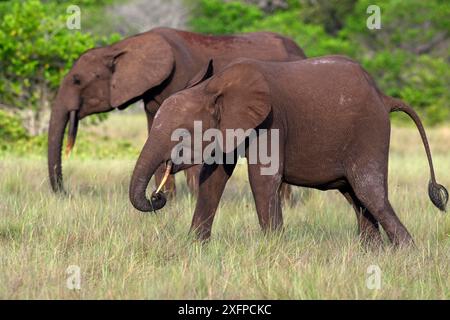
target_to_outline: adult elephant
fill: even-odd
[[[162,102],[172,94],[185,88],[191,84],[195,75],[203,76],[223,68],[234,59],[240,57],[250,57],[262,60],[286,61],[306,58],[303,51],[291,40],[277,34],[264,32],[230,36],[209,36],[167,28],[157,28],[150,31],[130,37],[109,46],[92,49],[82,54],[62,81],[52,108],[48,138],[48,167],[51,186],[55,192],[64,191],[61,161],[61,154],[65,129],[69,123],[67,153],[73,148],[77,133],[78,121],[91,114],[107,112],[117,109],[121,110],[143,98],[150,132],[155,114]],[[196,185],[196,179],[199,168],[193,168],[188,175],[188,183],[192,186]],[[171,175],[165,185],[165,192],[175,192],[175,179]],[[155,173],[156,183],[159,183],[163,175],[161,167]],[[207,62],[214,58],[214,67]]]

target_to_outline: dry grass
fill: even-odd
[[[54,196],[49,190],[46,174],[46,163],[44,158],[3,158],[0,163],[1,178],[0,183],[0,298],[60,298],[64,299],[132,298],[167,299],[188,298],[209,299],[214,298],[335,299],[422,298],[450,299],[450,272],[447,264],[450,259],[450,219],[433,207],[427,196],[428,166],[416,129],[393,129],[390,169],[390,198],[397,212],[416,240],[419,249],[392,250],[389,246],[379,251],[367,251],[358,244],[355,215],[344,199],[337,192],[304,191],[297,187],[293,205],[284,209],[285,232],[266,236],[260,232],[244,166],[240,166],[228,186],[216,218],[211,243],[202,246],[186,236],[196,201],[187,193],[182,174],[178,176],[180,188],[176,201],[171,202],[159,215],[146,215],[135,211],[129,203],[127,196],[129,177],[134,164],[134,158],[119,160],[79,160],[72,158],[65,165],[66,184],[72,196],[66,198]],[[428,129],[439,182],[450,187],[450,128]],[[111,130],[116,126],[123,136],[145,136],[145,121],[139,120],[140,128],[125,129],[133,121],[120,117],[111,118],[102,130]],[[66,288],[66,267],[77,264],[81,269],[81,290],[73,291]],[[381,290],[371,290],[366,287],[367,269],[371,264],[381,267]]]

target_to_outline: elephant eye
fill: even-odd
[[[73,82],[75,85],[79,85],[81,84],[81,80],[78,75],[74,75],[73,78]]]

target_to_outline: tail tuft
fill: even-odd
[[[448,192],[445,187],[433,181],[430,181],[428,189],[428,191],[430,199],[435,206],[442,211],[446,212],[446,207],[448,200],[449,196]]]

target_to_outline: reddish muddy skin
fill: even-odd
[[[404,111],[413,119],[419,129],[429,161],[431,177],[429,188],[430,199],[439,209],[444,210],[448,199],[448,194],[445,188],[436,183],[428,142],[422,125],[415,111],[401,101],[384,95],[358,63],[342,56],[329,56],[293,62],[264,62],[247,59],[241,59],[231,64],[211,78],[192,88],[179,92],[165,101],[157,113],[154,126],[137,162],[130,185],[130,201],[140,211],[149,211],[153,204],[145,198],[145,190],[157,167],[170,159],[170,152],[174,145],[169,138],[174,128],[192,128],[193,121],[202,121],[203,129],[216,128],[221,130],[241,128],[245,130],[251,128],[280,129],[280,164],[278,172],[273,175],[261,175],[261,164],[249,165],[249,179],[256,205],[259,222],[263,230],[279,229],[282,225],[282,214],[279,191],[282,183],[324,190],[338,189],[355,209],[361,238],[366,242],[379,244],[382,240],[379,225],[383,227],[394,246],[413,243],[410,234],[398,218],[389,202],[387,186],[390,131],[389,113],[393,111]],[[191,228],[201,240],[209,239],[215,213],[225,186],[234,169],[234,165],[204,165],[201,170],[198,197]],[[234,152],[225,145],[222,149],[226,152]]]
[[[251,33],[243,35],[218,37],[208,36],[166,28],[158,28],[126,39],[109,46],[89,50],[80,57],[62,81],[56,98],[53,104],[48,137],[48,163],[50,182],[54,192],[63,191],[63,180],[61,162],[61,151],[65,128],[69,124],[68,144],[72,147],[75,142],[78,121],[83,118],[92,114],[112,111],[116,108],[123,109],[143,98],[150,132],[156,112],[164,100],[174,93],[186,88],[195,76],[207,72],[208,60],[214,59],[214,72],[219,71],[236,57],[251,57],[262,60],[285,61],[296,60],[306,58],[303,52],[292,40],[273,33]],[[194,188],[199,168],[187,171],[189,185]],[[175,179],[171,177],[165,187],[167,192],[175,192]],[[156,183],[161,179],[162,168],[158,168],[156,175]]]

